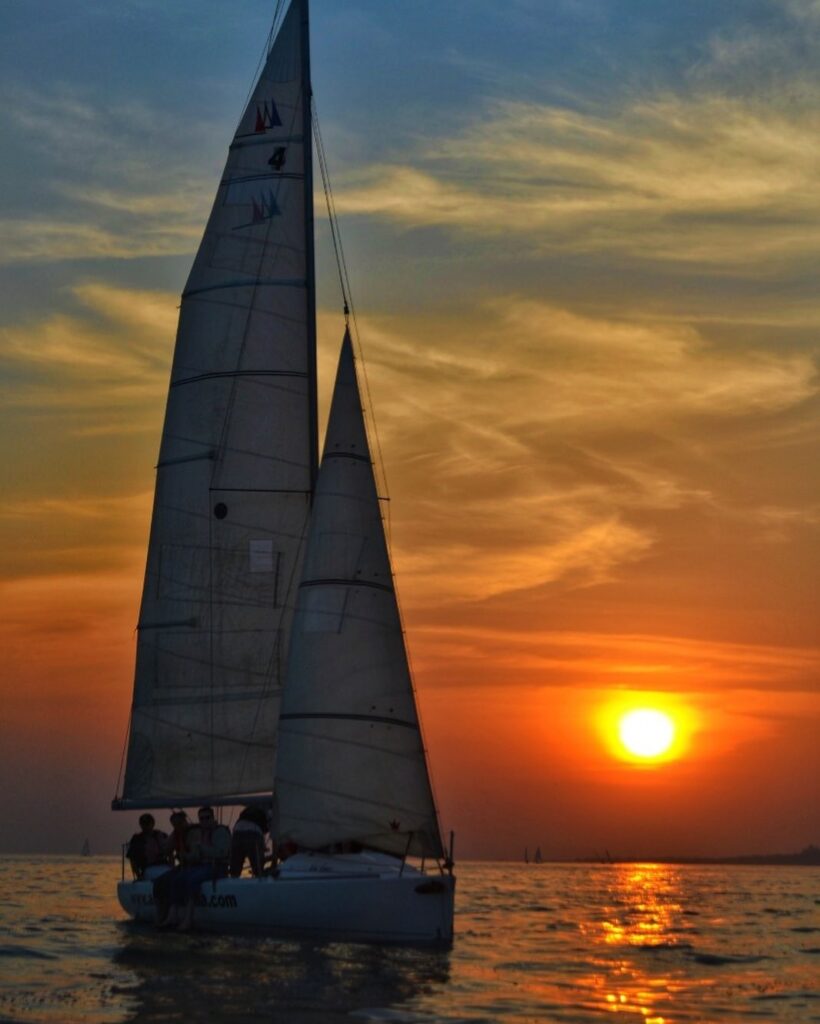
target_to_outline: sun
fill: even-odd
[[[637,769],[655,770],[692,755],[696,750],[696,741],[703,728],[703,715],[691,702],[681,695],[666,691],[632,690],[622,689],[603,694],[603,699],[593,712],[593,723],[605,750],[615,759]]]
[[[676,735],[676,728],[671,716],[657,709],[642,708],[627,712],[620,717],[618,724],[618,734],[620,742],[630,754],[643,759],[650,759],[660,757],[668,752],[674,743]]]

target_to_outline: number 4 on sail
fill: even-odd
[[[215,203],[183,294],[159,460],[138,640],[125,778],[114,808],[123,810],[249,804],[268,805],[276,847],[292,854],[259,876],[209,880],[196,909],[195,926],[371,941],[448,942],[452,939],[454,881],[451,854],[443,843],[429,778],[362,410],[350,332],[345,330],[321,463],[318,458],[312,176],[312,140],[308,0],[291,0],[232,142]],[[152,882],[139,877],[118,884],[120,904],[135,919],[154,919]]]

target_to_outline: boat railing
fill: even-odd
[[[399,872],[399,878],[403,875],[414,833],[411,831],[408,833],[406,847],[402,859],[402,863]]]

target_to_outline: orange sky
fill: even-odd
[[[549,856],[700,854],[794,850],[820,839],[818,556],[820,501],[816,266],[819,240],[817,39],[820,22],[801,4],[772,1],[768,27],[732,22],[731,12],[693,17],[687,45],[672,49],[675,13],[657,11],[642,27],[675,55],[627,83],[617,76],[620,38],[599,41],[597,85],[578,33],[562,59],[587,71],[553,80],[534,49],[515,75],[475,38],[475,63],[454,65],[447,47],[429,57],[442,74],[457,74],[460,94],[437,99],[428,124],[425,69],[375,64],[365,85],[319,42],[317,90],[348,255],[389,494],[391,544],[440,809],[462,856],[518,858],[538,843]],[[94,26],[72,42],[80,59],[55,71],[63,88],[45,104],[22,58],[7,74],[4,119],[20,206],[1,210],[0,424],[4,439],[4,502],[0,512],[0,812],[8,825],[0,849],[76,852],[87,835],[97,850],[113,851],[134,823],[109,811],[124,741],[151,494],[179,297],[244,91],[221,64],[209,79],[195,53],[179,56],[162,34],[166,12],[151,26],[155,67],[123,83],[84,80],[78,68],[94,63]],[[690,723],[681,757],[651,768],[618,761],[600,731],[602,709],[633,702],[677,709]],[[319,231],[321,391],[326,402],[342,328],[325,229]],[[231,58],[252,67],[257,38],[233,36]],[[169,99],[160,82],[185,75],[191,86]],[[48,33],[36,43],[56,59],[63,40]],[[316,2],[318,39],[334,15]],[[388,27],[367,44],[391,53]],[[389,116],[377,103],[381,88],[394,90]],[[206,112],[192,97],[215,96]],[[554,19],[576,17],[558,4]],[[447,11],[436,30],[447,39]]]

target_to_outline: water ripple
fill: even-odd
[[[409,1024],[593,1024],[616,1012],[621,1021],[648,1024],[742,1024],[758,1019],[784,1024],[820,1019],[816,959],[820,946],[807,944],[820,930],[817,894],[820,873],[813,869],[630,865],[560,865],[460,864],[455,945],[450,952],[288,942],[262,938],[168,934],[124,921],[113,894],[120,861],[95,857],[81,862],[65,858],[0,859],[0,888],[16,897],[0,907],[0,925],[6,938],[0,956],[8,977],[0,983],[0,1023],[51,1024],[143,1022],[153,1024],[202,1019],[203,1007],[214,1024],[274,1020],[279,1024],[352,1024],[357,1021]]]

